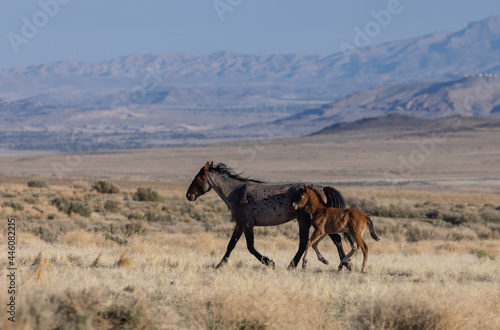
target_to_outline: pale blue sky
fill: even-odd
[[[58,13],[44,24],[44,14],[38,15],[42,26],[34,36],[25,39],[26,43],[19,44],[17,55],[12,47],[8,37],[9,32],[22,36],[23,16],[33,23],[33,16],[40,12],[39,0],[0,0],[0,68],[5,68],[64,60],[81,61],[96,61],[134,54],[179,52],[200,55],[222,50],[227,50],[249,54],[293,53],[303,55],[312,54],[327,55],[341,51],[339,45],[342,41],[353,43],[354,27],[364,28],[367,22],[374,19],[369,12],[385,9],[392,0],[215,0],[229,5],[233,11],[226,11],[222,22],[215,9],[213,0],[58,0],[68,4],[60,5]],[[456,31],[465,27],[469,22],[500,14],[500,0],[400,0],[401,13],[394,15],[387,27],[383,27],[378,35],[372,38],[372,44],[426,34],[438,31]],[[40,0],[44,3],[49,3],[57,0]]]

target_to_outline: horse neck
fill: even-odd
[[[223,174],[213,173],[209,173],[209,182],[214,190],[219,196],[226,204],[231,209],[231,205],[229,199],[229,195],[235,190],[240,188],[246,183],[239,180],[231,178]]]

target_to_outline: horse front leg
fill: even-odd
[[[247,243],[247,247],[250,253],[256,257],[260,262],[267,266],[272,266],[273,270],[275,269],[275,262],[270,259],[269,258],[262,255],[255,249],[254,244],[254,230],[253,232],[254,225],[251,223],[246,223],[244,224],[243,225],[243,232],[244,232]]]
[[[240,238],[243,232],[243,230],[242,226],[238,223],[237,223],[233,231],[233,233],[231,238],[227,246],[227,249],[225,254],[220,263],[214,267],[217,269],[221,267],[225,264],[226,264],[230,255],[236,244]]]
[[[341,271],[344,265],[349,271],[352,271],[352,262],[348,259],[346,263],[342,262],[346,255],[342,245],[342,239],[340,235],[341,234],[329,234],[329,236],[337,248],[339,256],[341,262],[339,266],[338,271]],[[350,240],[351,248],[352,246],[352,240]]]
[[[309,237],[309,231],[311,224],[310,220],[308,215],[299,215],[297,218],[299,225],[299,235],[300,239],[299,248],[296,254],[293,259],[289,264],[288,269],[296,268],[306,248]]]

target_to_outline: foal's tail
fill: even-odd
[[[366,217],[369,230],[370,234],[373,239],[377,241],[380,241],[380,239],[375,232],[373,227],[373,223],[369,216]]]

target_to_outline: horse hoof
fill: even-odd
[[[222,267],[222,263],[220,263],[216,265],[213,265],[213,268],[216,269],[220,269]]]
[[[352,263],[351,262],[347,262],[349,263],[345,264],[346,268],[350,271],[352,271]]]
[[[328,260],[324,259],[322,260],[321,260],[325,265],[329,265],[329,264]]]
[[[266,266],[270,266],[274,269],[273,270],[275,269],[275,265],[274,261],[271,260],[267,258],[266,258],[264,259],[263,259],[262,263],[266,265]]]

